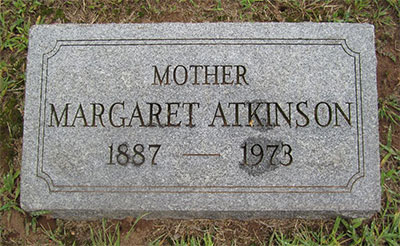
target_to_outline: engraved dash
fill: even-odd
[[[222,155],[218,153],[185,153],[181,155],[186,156],[197,156],[201,157],[214,156],[220,157]]]

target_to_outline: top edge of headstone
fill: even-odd
[[[374,25],[369,23],[358,23],[336,22],[159,22],[157,23],[95,23],[91,24],[87,23],[65,23],[43,24],[36,24],[30,27],[32,28],[36,27],[55,26],[110,26],[114,25],[119,26],[137,26],[142,25],[146,26],[155,25],[289,25],[316,25],[351,26],[367,26],[374,27]]]
[[[167,30],[173,29],[179,32],[170,33],[170,36],[176,36],[180,34],[181,31],[186,33],[189,29],[197,32],[202,30],[196,30],[196,28],[202,28],[209,27],[205,30],[212,33],[215,28],[223,28],[225,32],[220,34],[222,36],[230,36],[233,34],[235,37],[244,35],[248,36],[248,32],[254,31],[260,28],[275,28],[284,29],[288,32],[289,31],[299,29],[297,30],[306,31],[302,29],[315,29],[316,32],[320,27],[331,28],[343,31],[356,28],[359,30],[363,29],[365,30],[374,32],[374,25],[367,23],[337,23],[323,22],[319,23],[311,22],[300,22],[296,23],[280,22],[243,22],[239,23],[229,22],[215,22],[193,23],[166,22],[164,23],[125,23],[121,24],[117,23],[95,24],[74,24],[70,23],[66,24],[47,24],[33,25],[30,29],[30,36],[39,30],[51,30],[76,28],[80,28],[89,30],[93,28],[97,30],[102,29],[109,31],[117,28],[122,31],[135,29],[137,30],[150,29],[154,28],[163,31],[162,34],[169,31]],[[236,30],[236,33],[230,33],[229,30]],[[185,26],[185,30],[181,28]],[[244,33],[239,31],[247,31]],[[257,33],[261,35],[265,33]]]
[[[32,48],[32,43],[39,43],[39,47],[51,46],[55,44],[51,41],[62,40],[127,39],[178,39],[182,38],[189,39],[196,39],[200,38],[213,39],[229,39],[234,38],[238,39],[265,38],[306,39],[337,39],[346,40],[348,47],[359,52],[372,50],[374,47],[374,41],[375,37],[373,25],[365,23],[314,23],[310,22],[292,23],[285,23],[274,22],[264,23],[260,22],[252,23],[247,22],[241,23],[230,23],[226,22],[210,23],[185,23],[168,22],[162,23],[107,24],[64,24],[36,25],[31,27],[29,36],[30,42],[30,48]]]
[[[301,26],[305,27],[322,26],[329,26],[339,28],[339,27],[344,28],[354,27],[361,28],[365,28],[374,30],[374,25],[367,23],[344,23],[322,22],[317,23],[315,22],[298,22],[294,23],[284,22],[213,22],[193,23],[171,22],[165,22],[161,23],[110,23],[88,24],[84,23],[80,24],[74,23],[59,24],[61,23],[53,24],[43,24],[35,25],[31,26],[30,30],[33,31],[36,29],[45,28],[54,28],[77,27],[81,27],[85,28],[92,27],[140,27],[163,26],[178,26],[176,27],[185,26],[189,27],[192,26],[194,27],[199,26],[213,26],[236,27],[241,27],[239,26],[248,27],[272,27],[277,26],[284,27],[297,27]]]

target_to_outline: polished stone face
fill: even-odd
[[[50,210],[54,216],[75,219],[136,216],[151,211],[150,217],[201,218],[323,217],[335,216],[368,217],[380,209],[379,163],[375,51],[373,26],[368,24],[264,23],[224,23],[190,24],[165,23],[161,24],[89,25],[45,25],[32,27],[30,35],[27,74],[21,194],[21,205],[26,211]]]

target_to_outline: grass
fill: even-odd
[[[176,238],[166,238],[160,239],[158,238],[152,242],[149,243],[149,245],[156,246],[163,245],[168,244],[166,245],[185,246],[198,246],[202,245],[207,246],[211,246],[215,245],[214,242],[213,237],[209,232],[205,232],[203,236],[192,236],[194,235],[184,237]],[[230,245],[234,245],[236,244],[232,244]]]
[[[86,236],[77,239],[76,235],[78,234],[76,226],[72,229],[67,225],[72,223],[70,222],[66,222],[62,220],[57,220],[57,224],[56,228],[51,229],[43,225],[40,226],[40,231],[45,234],[48,240],[50,240],[52,244],[59,245],[85,245],[108,246],[116,246],[125,245],[129,244],[131,235],[135,228],[135,227],[140,220],[148,214],[144,214],[137,218],[129,225],[130,227],[127,231],[122,234],[121,231],[122,226],[120,221],[111,221],[104,219],[98,222],[94,222],[86,224],[83,232]]]
[[[50,242],[55,245],[64,246],[62,245],[67,245],[67,243],[59,238],[60,236],[59,237],[60,232],[55,232],[51,230],[49,230],[44,227],[42,227],[42,232],[48,237],[49,241]],[[71,245],[75,246],[76,244],[76,242],[74,240]],[[63,234],[66,234],[66,231],[64,231]],[[92,244],[95,245],[97,244]]]
[[[190,0],[135,0],[129,1],[123,0],[49,1],[25,0],[0,0],[0,184],[0,244],[9,245],[28,245],[32,244],[51,245],[120,245],[136,242],[148,242],[152,245],[328,245],[400,245],[400,142],[399,138],[400,126],[400,70],[400,42],[398,37],[400,18],[400,0],[326,0],[322,1],[300,0],[275,1],[271,0],[208,0],[204,1]],[[375,25],[378,61],[380,130],[382,205],[381,211],[371,219],[357,219],[353,220],[340,218],[318,221],[291,220],[287,221],[263,220],[246,222],[229,220],[223,221],[197,220],[192,221],[172,220],[163,220],[142,223],[141,219],[117,221],[77,222],[56,220],[53,227],[46,225],[46,211],[30,214],[23,213],[19,205],[19,175],[20,171],[26,59],[28,40],[28,30],[34,24],[66,23],[159,22],[164,21],[198,22],[235,21],[339,22],[370,23]],[[18,217],[22,219],[24,232],[19,231],[16,222]]]
[[[1,198],[1,202],[2,206],[0,208],[0,212],[9,211],[12,209],[16,210],[22,213],[24,213],[24,212],[19,206],[17,199],[19,196],[20,191],[19,182],[17,182],[17,178],[19,177],[20,171],[15,171],[11,169],[7,174],[3,176],[3,179],[2,186],[0,189]]]
[[[95,229],[90,226],[89,225],[90,231],[90,240],[92,245],[105,246],[120,246],[122,241],[123,242],[129,242],[129,238],[136,225],[141,219],[147,215],[147,213],[146,213],[136,218],[136,219],[131,226],[129,230],[122,239],[120,228],[120,221],[115,224],[113,224],[107,225],[107,220],[103,219],[101,225],[100,229]]]
[[[392,158],[396,161],[400,161],[400,151],[393,147],[392,144],[392,125],[389,125],[389,127],[387,137],[386,145],[380,144],[381,148],[381,150],[384,154],[384,156],[381,160],[380,166],[383,167],[387,161],[391,158]]]
[[[118,222],[115,226],[115,228],[112,228],[112,226],[106,226],[106,221],[104,218],[102,221],[102,226],[100,230],[94,230],[91,226],[90,229],[90,237],[92,245],[107,246],[119,246],[121,242],[120,228]]]
[[[400,123],[400,103],[398,98],[393,95],[390,96],[385,98],[381,98],[379,101],[380,106],[379,109],[379,114],[380,118],[382,118],[394,124],[399,125]]]

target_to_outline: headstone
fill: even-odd
[[[234,218],[238,219],[300,217],[317,218],[333,216],[368,217],[380,209],[380,183],[377,108],[376,65],[373,26],[368,24],[308,23],[220,23],[190,24],[164,23],[166,24],[42,25],[33,27],[30,32],[26,89],[21,195],[21,207],[27,211],[49,210],[55,217],[74,219],[92,219],[102,217],[120,218],[150,213],[147,218]]]

